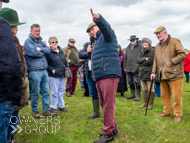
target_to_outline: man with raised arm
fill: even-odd
[[[99,14],[94,14],[91,8],[91,12],[95,25],[90,27],[91,23],[89,26],[87,30],[94,38],[95,39],[92,45],[93,46],[89,45],[88,46],[88,52],[91,52],[92,69],[92,73],[94,78],[95,79],[101,106],[103,110],[104,118],[104,124],[103,129],[104,133],[100,133],[101,138],[97,140],[93,141],[96,143],[102,143],[114,140],[114,136],[118,136],[118,129],[115,117],[115,97],[117,90],[118,83],[121,76],[121,71],[119,58],[117,49],[118,47],[116,36],[113,30],[107,21]],[[93,49],[90,51],[89,49]]]

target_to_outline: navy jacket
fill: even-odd
[[[48,63],[48,70],[47,68],[48,74],[49,76],[54,77],[60,78],[65,77],[65,69],[62,64],[63,63],[65,66],[66,68],[67,66],[68,68],[67,63],[63,50],[62,51],[61,47],[58,46],[59,52],[60,53],[55,52],[50,46],[51,53],[50,51],[50,54],[46,55],[46,56]],[[53,71],[55,68],[55,74],[52,73],[52,69]],[[57,55],[60,59],[60,61],[57,57]],[[60,62],[62,61],[62,63]]]
[[[28,39],[25,40],[24,47],[25,52],[26,56],[27,68],[28,73],[30,71],[43,69],[47,69],[48,67],[48,66],[45,54],[49,54],[50,52],[49,46],[48,48],[42,41],[42,40],[41,36],[37,41],[35,41],[33,36],[30,33]],[[41,51],[37,51],[36,47],[40,47],[41,49]]]
[[[90,42],[86,42],[88,43],[85,43],[83,48],[79,53],[79,59],[86,59],[86,60],[83,67],[84,75],[84,76],[88,76],[89,67],[88,66],[88,62],[90,58],[91,60],[91,52],[89,55],[87,52],[88,44],[89,46]]]
[[[1,17],[0,18],[0,103],[5,101],[9,101],[10,100],[13,105],[14,105],[18,104],[21,98],[22,92],[22,80],[21,65],[16,48],[16,46],[11,29],[10,25],[9,24],[6,20]]]
[[[96,24],[99,28],[100,29],[98,37],[96,40],[93,53],[92,54],[92,64],[93,70],[92,70],[94,77],[96,81],[99,80],[106,78],[119,77],[121,77],[121,70],[119,58],[118,53],[118,45],[117,41],[116,36],[113,30],[110,26],[108,22],[100,15],[100,19],[94,22],[96,23]]]
[[[3,2],[8,3],[9,3],[9,0],[3,0]]]

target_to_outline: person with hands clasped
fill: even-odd
[[[149,88],[151,88],[151,81],[150,76],[152,72],[152,68],[154,59],[154,48],[151,47],[152,42],[151,40],[147,38],[143,38],[142,41],[143,48],[140,53],[137,59],[137,63],[139,64],[139,78],[141,79],[141,83],[143,90],[143,104],[138,108],[142,108],[147,107],[147,103],[148,105],[148,108],[149,110],[153,108],[153,104],[155,92],[154,89],[154,84],[152,85],[152,89]],[[148,104],[148,96],[150,90],[151,90],[150,99]]]
[[[24,44],[24,48],[26,55],[27,68],[29,80],[31,87],[31,99],[32,115],[34,118],[39,119],[40,117],[38,106],[38,101],[40,92],[41,90],[42,103],[43,111],[44,111],[43,115],[46,116],[56,116],[56,114],[51,112],[50,110],[49,103],[49,88],[48,75],[47,71],[48,65],[45,55],[50,53],[50,50],[48,46],[43,42],[41,37],[40,36],[40,28],[39,24],[34,24],[31,26],[31,30],[28,39],[26,39]]]
[[[93,13],[92,9],[91,8],[91,12],[93,20],[96,25],[92,27],[88,27],[90,28],[86,31],[89,31],[90,35],[94,37],[95,40],[92,45],[93,46],[89,45],[87,51],[92,53],[91,54],[92,58],[91,57],[92,65],[92,72],[94,79],[95,79],[101,106],[103,110],[104,118],[104,122],[103,131],[105,132],[98,134],[102,137],[100,139],[93,141],[96,143],[102,143],[114,140],[114,136],[118,136],[118,129],[115,117],[115,97],[117,90],[118,83],[121,76],[121,70],[117,47],[118,49],[118,45],[116,37],[116,36],[113,30],[107,21],[99,14]]]

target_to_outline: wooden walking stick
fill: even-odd
[[[149,101],[150,99],[151,91],[153,83],[154,80],[151,80],[151,84],[149,94],[148,100],[146,108],[145,115],[146,116],[148,108]]]

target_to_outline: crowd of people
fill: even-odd
[[[26,77],[28,75],[29,85],[29,93],[31,97],[31,102],[32,116],[37,119],[41,119],[38,107],[39,94],[41,95],[42,101],[43,115],[53,117],[57,116],[57,110],[66,112],[65,104],[63,96],[66,90],[66,97],[70,97],[76,95],[75,91],[77,80],[77,74],[80,66],[80,80],[83,84],[85,92],[83,97],[91,95],[93,108],[93,114],[88,116],[90,118],[96,118],[100,117],[100,106],[102,107],[103,113],[103,133],[98,134],[102,137],[94,141],[96,143],[102,143],[114,140],[119,134],[117,124],[115,117],[115,99],[116,93],[119,93],[123,99],[125,91],[128,91],[127,83],[129,86],[131,95],[126,99],[134,99],[134,101],[141,101],[141,89],[143,94],[143,103],[139,108],[153,109],[154,97],[161,97],[164,104],[164,112],[155,116],[164,117],[170,116],[174,111],[174,122],[180,122],[183,112],[182,95],[184,71],[186,76],[186,82],[189,82],[189,74],[190,70],[189,66],[190,60],[189,54],[187,50],[185,51],[179,39],[171,37],[167,32],[165,27],[161,26],[156,29],[154,33],[160,42],[153,48],[152,41],[148,38],[143,38],[140,42],[136,35],[131,35],[129,40],[130,42],[124,53],[118,42],[114,31],[102,15],[91,12],[93,20],[87,27],[86,32],[91,40],[83,45],[83,49],[79,52],[75,45],[75,39],[69,38],[67,47],[61,48],[58,44],[58,39],[54,36],[48,38],[49,47],[40,35],[41,28],[39,24],[32,24],[29,35],[23,46],[19,42],[18,38],[16,37],[18,26],[26,23],[19,21],[18,13],[14,10],[9,8],[2,8],[2,2],[9,2],[9,0],[0,0],[0,22],[1,26],[0,33],[0,76],[1,80],[0,85],[0,119],[0,141],[4,143],[11,142],[14,135],[12,125],[16,128],[17,124],[13,124],[18,116],[20,110],[28,105],[28,97]],[[66,78],[66,68],[70,68],[71,78]],[[174,103],[172,107],[171,95],[174,99]],[[51,90],[49,97],[49,86]]]

